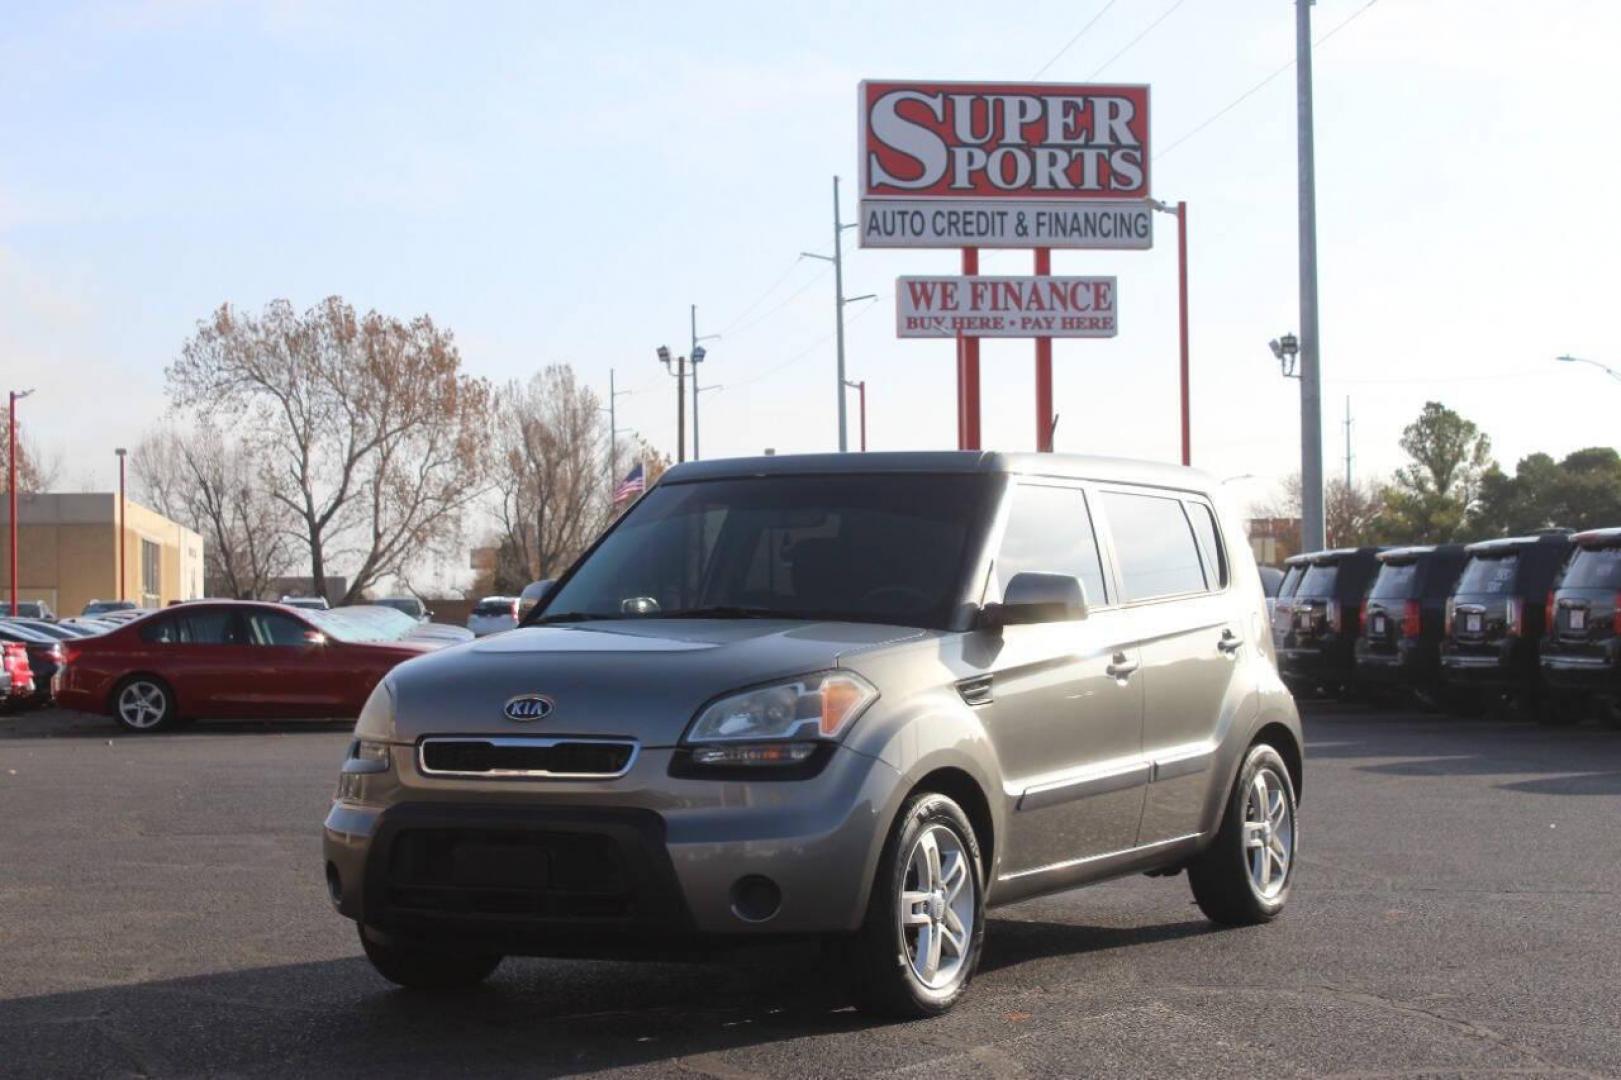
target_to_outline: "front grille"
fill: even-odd
[[[618,845],[603,835],[507,829],[435,828],[403,830],[395,838],[388,857],[387,902],[391,912],[447,916],[521,916],[543,919],[582,920],[624,920],[636,914],[632,880]]]
[[[419,768],[424,775],[487,778],[507,778],[520,777],[592,779],[616,778],[628,772],[637,754],[638,745],[635,741],[566,738],[505,736],[499,737],[431,737],[423,739],[418,748]]]

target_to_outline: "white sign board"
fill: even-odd
[[[896,288],[898,337],[909,338],[1001,337],[1108,338],[1117,334],[1117,294],[1116,277],[1038,276],[982,276],[920,277],[899,277]]]
[[[1153,213],[1147,202],[1119,202],[1107,204],[1042,201],[947,202],[930,200],[864,199],[859,206],[861,246],[876,248],[929,248],[952,247],[1149,250],[1153,243]]]

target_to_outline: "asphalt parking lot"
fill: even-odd
[[[121,737],[108,721],[49,712],[0,721],[0,1070],[10,1076],[513,1075],[890,1076],[1165,1075],[1621,1075],[1621,732],[1590,726],[1567,730],[1324,705],[1309,710],[1302,862],[1291,909],[1271,927],[1215,931],[1199,917],[1182,879],[1131,879],[992,912],[984,963],[968,1000],[934,1022],[873,1025],[843,1006],[810,950],[772,950],[709,966],[509,960],[485,988],[457,997],[421,998],[390,988],[364,962],[349,923],[332,915],[321,884],[318,831],[347,727],[203,725],[173,736]]]

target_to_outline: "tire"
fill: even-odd
[[[972,825],[958,803],[944,795],[924,791],[909,798],[893,824],[878,866],[861,932],[841,943],[859,1009],[872,1014],[904,1019],[932,1017],[948,1011],[965,993],[981,955],[984,932],[984,867]],[[935,942],[936,966],[928,976],[930,943]],[[933,874],[934,889],[919,877]]]
[[[364,952],[375,970],[387,980],[407,989],[431,991],[440,991],[470,988],[481,983],[495,971],[504,958],[498,954],[441,952],[399,944],[374,941],[361,926],[359,933]]]
[[[177,725],[175,697],[171,688],[162,680],[154,676],[136,674],[119,683],[112,696],[112,716],[124,729],[133,733],[144,734],[173,728]]]
[[[1230,926],[1256,925],[1274,919],[1287,904],[1298,859],[1298,823],[1295,791],[1285,762],[1273,746],[1260,742],[1249,749],[1228,800],[1222,822],[1212,844],[1189,864],[1189,880],[1196,903],[1211,922]],[[1261,829],[1253,819],[1263,817],[1269,828]],[[1246,842],[1252,838],[1264,846],[1258,847]],[[1281,853],[1282,871],[1275,866]]]

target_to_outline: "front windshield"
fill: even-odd
[[[391,608],[379,606],[363,605],[328,609],[304,609],[299,613],[331,638],[348,643],[371,643],[399,641],[417,627],[415,620]]]
[[[531,621],[680,616],[765,617],[875,622],[944,628],[963,594],[968,560],[982,533],[1001,478],[985,475],[916,474],[837,475],[833,476],[771,476],[665,485],[653,489],[576,569]]]

